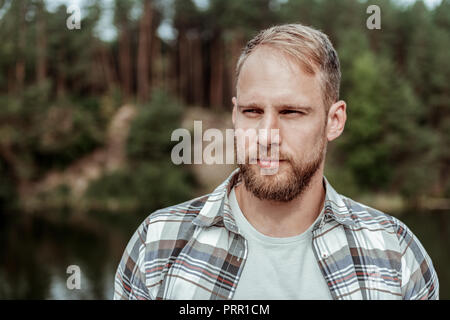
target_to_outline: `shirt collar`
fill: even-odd
[[[353,215],[351,207],[346,202],[346,198],[339,194],[331,185],[325,177],[323,177],[324,182],[326,190],[326,192],[323,211],[325,219],[332,219],[341,224],[349,226],[355,224],[355,216]]]
[[[228,196],[231,190],[240,180],[240,171],[238,167],[232,172],[228,178],[209,195],[203,207],[193,221],[194,224],[203,227],[209,227],[215,225],[225,226],[228,230],[237,233],[238,231],[235,220],[232,214]],[[324,176],[324,182],[326,190],[323,212],[323,218],[317,223],[320,225],[330,220],[334,220],[339,223],[345,225],[353,225],[355,222],[351,210],[346,204],[344,198],[336,192]]]

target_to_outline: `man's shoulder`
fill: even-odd
[[[340,195],[347,207],[352,219],[354,222],[356,227],[363,228],[368,228],[375,231],[375,230],[382,231],[399,236],[405,231],[410,232],[407,226],[400,220],[394,216],[369,206],[345,196]]]
[[[188,200],[184,202],[166,207],[155,211],[150,214],[147,219],[151,220],[158,219],[163,219],[172,218],[176,216],[180,217],[184,219],[195,218],[200,211],[203,207],[208,199],[210,194],[206,194],[193,199]]]
[[[165,237],[170,236],[171,232],[173,237],[178,237],[182,235],[177,234],[178,230],[188,231],[189,227],[194,227],[192,222],[197,216],[207,201],[210,194],[206,194],[190,200],[181,203],[156,210],[151,213],[145,218],[140,227],[143,232],[147,235],[151,234],[156,240],[159,235],[160,237],[164,231]]]
[[[427,254],[420,241],[407,225],[398,218],[344,196],[341,197],[348,208],[351,218],[354,222],[348,229],[359,244],[369,249],[388,250],[385,252],[396,252],[399,254],[398,258],[404,258],[407,263],[413,263],[429,259]]]
[[[386,266],[395,270],[401,275],[401,281],[402,295],[403,299],[438,299],[439,285],[438,279],[430,257],[419,240],[407,226],[402,221],[395,217],[376,209],[341,195],[342,198],[354,223],[345,230],[351,234],[352,241],[350,245],[358,247],[358,251],[367,257],[361,261],[370,261],[369,263],[378,263],[385,270]],[[374,259],[366,259],[369,255]]]

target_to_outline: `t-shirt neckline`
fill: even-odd
[[[238,203],[235,192],[234,186],[229,194],[229,203],[231,208],[232,214],[236,221],[239,230],[248,235],[258,240],[267,244],[288,244],[310,240],[312,237],[312,231],[313,227],[319,220],[323,213],[323,209],[314,222],[305,231],[300,234],[294,236],[286,237],[276,237],[268,236],[262,233],[255,228],[247,219],[241,210]]]

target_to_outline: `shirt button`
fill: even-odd
[[[328,254],[327,253],[323,253],[322,256],[323,260],[324,259],[328,258]]]

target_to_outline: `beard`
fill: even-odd
[[[285,160],[281,162],[277,173],[272,175],[263,175],[258,165],[254,164],[250,164],[246,160],[244,164],[238,164],[246,189],[251,192],[260,200],[269,200],[279,202],[289,202],[302,194],[308,187],[313,177],[320,167],[325,157],[326,149],[326,140],[324,136],[317,143],[315,148],[308,159],[304,159],[298,160],[291,156],[280,153],[279,158]]]

